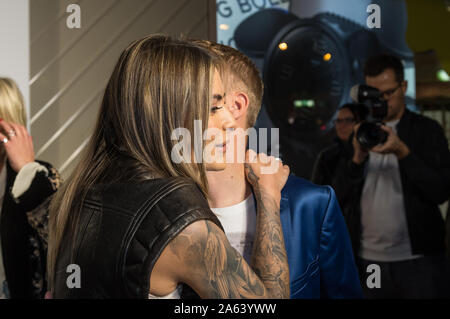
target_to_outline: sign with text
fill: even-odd
[[[259,10],[271,8],[277,8],[289,10],[290,0],[216,0],[217,34],[217,42],[235,47],[233,36],[236,28],[241,22]]]

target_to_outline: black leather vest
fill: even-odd
[[[222,227],[216,216],[212,213],[205,198],[198,188],[191,180],[183,178],[170,178],[166,179],[156,179],[134,184],[117,184],[97,186],[88,195],[84,203],[78,226],[79,230],[74,241],[63,238],[57,260],[53,298],[148,298],[150,286],[150,275],[155,263],[168,243],[190,224],[198,220],[207,219]],[[71,263],[80,266],[80,288],[68,288],[67,281],[76,283],[73,276],[77,272],[67,268]]]

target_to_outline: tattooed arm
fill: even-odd
[[[289,298],[290,294],[289,285],[289,270],[287,256],[284,243],[284,239],[281,226],[280,215],[281,190],[286,183],[289,172],[289,168],[278,161],[275,166],[279,172],[278,174],[260,174],[261,165],[248,163],[252,162],[251,157],[255,160],[258,155],[260,161],[271,163],[276,160],[272,157],[268,157],[264,154],[255,155],[257,154],[250,151],[247,155],[247,163],[245,164],[246,176],[253,189],[257,203],[257,221],[251,261],[251,266],[261,279],[272,298]]]
[[[257,230],[252,259],[252,268],[248,265],[241,255],[231,246],[223,231],[216,225],[209,221],[197,221],[187,227],[170,242],[157,261],[151,275],[150,293],[154,295],[165,295],[175,290],[178,283],[183,282],[191,287],[203,298],[289,298],[289,273],[283,237],[281,230],[279,214],[280,191],[286,181],[290,169],[282,166],[280,172],[271,178],[267,176],[261,177],[255,173],[259,171],[259,165],[250,164],[247,168],[255,185],[255,192],[258,202]]]
[[[204,220],[195,222],[184,229],[166,248],[158,260],[152,272],[151,278],[150,293],[158,295],[164,295],[173,291],[178,283],[184,282],[194,289],[201,298],[216,298],[220,299],[233,298],[266,298],[270,297],[262,282],[242,257],[229,243],[223,231],[212,222]],[[166,278],[165,283],[157,278]]]

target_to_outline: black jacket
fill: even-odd
[[[446,252],[447,258],[449,258],[450,260],[450,203],[449,203],[446,215]],[[448,276],[450,277],[450,275]],[[450,278],[448,279],[450,280]]]
[[[312,182],[321,185],[328,185],[332,186],[335,192],[339,205],[344,216],[347,227],[352,244],[353,252],[354,256],[357,256],[357,250],[359,246],[360,227],[357,226],[360,222],[358,213],[353,215],[352,211],[360,204],[356,203],[357,191],[353,187],[349,187],[346,175],[347,171],[346,167],[353,157],[353,147],[350,142],[353,137],[353,133],[347,141],[343,141],[338,138],[336,138],[334,143],[320,152],[316,160],[312,176]]]
[[[327,185],[336,186],[338,181],[336,180],[337,176],[336,170],[347,162],[347,161],[352,159],[353,153],[352,145],[348,141],[343,141],[336,137],[335,142],[331,145],[320,152],[316,160],[313,171],[312,178],[312,182],[319,185]],[[339,203],[343,201],[342,194],[340,193],[341,189],[338,187],[334,187],[335,192]]]
[[[52,290],[54,298],[136,298],[147,299],[150,289],[150,276],[155,263],[168,243],[190,224],[201,219],[209,219],[222,228],[219,221],[209,208],[208,203],[198,188],[191,180],[184,178],[167,178],[149,180],[138,183],[99,185],[89,192],[83,204],[78,224],[78,230],[74,242],[67,235],[62,240],[56,264],[55,282]],[[71,271],[67,272],[69,264],[77,264],[80,268],[81,288],[69,288],[66,283]]]
[[[408,156],[398,161],[401,178],[408,230],[413,254],[436,254],[444,252],[445,227],[438,205],[449,199],[450,195],[450,154],[447,140],[440,125],[436,121],[415,113],[406,110],[396,127],[399,138],[408,146],[411,152]],[[360,201],[365,178],[365,168],[368,160],[358,166],[349,159],[336,168],[336,176],[333,186],[340,194],[341,205],[348,226],[355,254],[359,250],[361,231],[361,216]]]
[[[45,292],[45,279],[47,236],[48,214],[38,215],[33,211],[55,192],[59,185],[59,174],[48,162],[36,161],[47,168],[48,175],[44,172],[37,172],[30,186],[18,199],[14,200],[11,190],[17,175],[7,161],[7,176],[6,189],[3,202],[0,223],[1,246],[6,279],[11,298],[41,298]]]
[[[449,202],[446,216],[446,254],[448,259],[450,259],[450,204]],[[450,274],[449,272],[449,278],[448,278],[450,281]]]

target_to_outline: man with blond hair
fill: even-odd
[[[362,292],[346,226],[333,189],[328,186],[318,186],[301,178],[290,176],[282,192],[280,207],[280,214],[290,270],[290,280],[291,298],[362,298]],[[209,205],[221,222],[232,246],[237,250],[250,262],[251,253],[256,225],[256,206],[251,187],[245,177],[244,164],[236,160],[236,154],[232,154],[234,161],[228,163],[224,171],[207,173],[209,188]],[[238,128],[246,130],[254,126],[262,101],[263,85],[257,68],[249,58],[237,50],[227,46],[207,41],[195,41],[221,57],[227,62],[227,77],[226,104],[236,121]],[[241,151],[235,147],[231,151],[235,153]]]

